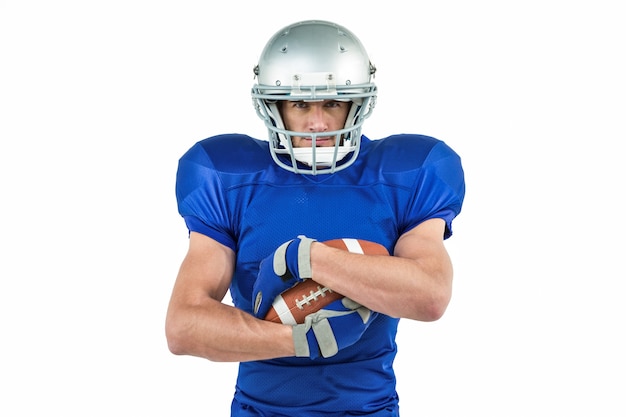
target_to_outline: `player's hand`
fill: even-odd
[[[257,278],[253,286],[253,313],[258,318],[264,318],[271,307],[273,301],[278,295],[299,282],[312,277],[310,254],[311,245],[315,240],[302,235],[297,238],[286,242],[281,245],[270,255],[261,261]]]
[[[335,355],[339,350],[352,345],[358,341],[369,326],[372,321],[378,314],[346,297],[333,302],[324,308],[307,316],[304,324],[293,325],[293,337],[296,356],[314,359],[321,355],[326,358]]]

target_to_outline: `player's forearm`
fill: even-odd
[[[371,256],[349,253],[315,244],[312,253],[312,263],[313,279],[354,300],[373,310],[395,317],[403,317],[423,321],[434,321],[442,316],[450,300],[451,294],[452,270],[444,264],[432,263],[428,265],[411,259],[394,256]]]
[[[166,325],[166,332],[169,349],[173,353],[179,355],[188,355],[202,357],[213,361],[234,362],[268,359],[295,355],[290,327],[282,325],[259,320],[237,308],[220,303],[211,299],[205,306],[197,306],[173,307],[168,314]]]

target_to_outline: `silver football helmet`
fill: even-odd
[[[375,105],[377,90],[372,80],[376,70],[359,39],[346,28],[331,22],[311,20],[295,23],[284,28],[275,34],[266,45],[254,70],[257,82],[252,89],[253,104],[259,117],[263,119],[268,130],[272,158],[280,167],[296,173],[315,174],[332,173],[346,168],[356,160],[360,148],[362,123],[370,116]],[[347,101],[352,103],[343,129],[331,132],[298,132],[287,130],[284,124],[277,104],[279,100],[288,101],[311,101],[332,100]],[[317,137],[335,135],[335,147],[316,147],[315,142]],[[302,136],[312,138],[312,147],[293,147],[291,137]]]

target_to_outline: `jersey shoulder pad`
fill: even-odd
[[[223,134],[204,139],[196,143],[180,160],[192,160],[220,172],[229,173],[237,173],[252,172],[264,169],[271,161],[268,142],[240,134]]]
[[[443,141],[426,135],[410,134],[397,134],[378,140],[371,141],[372,147],[369,153],[370,158],[379,159],[380,164],[387,172],[392,171],[400,171],[411,170],[422,167],[430,160],[434,157],[440,157],[449,154],[456,155],[453,150],[446,145]]]

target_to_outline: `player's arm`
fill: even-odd
[[[395,247],[393,256],[373,256],[354,254],[317,243],[311,247],[311,257],[313,278],[318,282],[366,306],[372,310],[396,317],[401,317],[424,321],[433,321],[439,319],[445,311],[451,298],[453,269],[451,261],[443,242],[445,223],[443,219],[430,219],[417,226],[400,237]]]
[[[170,351],[175,354],[203,357],[215,361],[244,361],[274,358],[294,355],[294,350],[291,327],[260,320],[241,310],[221,302],[225,295],[231,282],[235,263],[235,254],[231,249],[202,234],[191,232],[188,251],[181,265],[172,293],[166,317],[166,337]]]

